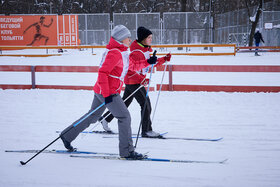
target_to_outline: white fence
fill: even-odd
[[[113,16],[113,25],[115,26],[121,24],[127,26],[127,28],[131,31],[132,35],[132,39],[136,39],[137,33],[137,29],[139,26],[143,26],[150,29],[153,33],[153,43],[156,44],[160,44],[161,42],[161,31],[160,33],[161,28],[161,24],[160,13],[114,13]]]
[[[192,43],[211,43],[212,41],[211,35],[210,20],[210,13],[208,12],[199,12],[201,13],[193,12],[185,12],[181,13],[163,13],[163,38],[162,43],[169,44],[182,44],[187,43],[185,44]]]
[[[241,9],[236,11],[215,15],[214,20],[214,26],[210,12],[169,12],[161,14],[159,13],[114,13],[112,22],[110,19],[110,14],[106,13],[98,14],[78,14],[79,34],[79,38],[81,41],[80,45],[106,45],[110,38],[110,33],[114,25],[122,24],[128,27],[132,34],[132,40],[136,39],[136,31],[139,26],[143,26],[149,28],[153,33],[153,44],[190,44],[213,43],[226,44],[231,43],[235,43],[239,46],[244,46],[248,45],[248,38],[251,26],[249,20],[248,14],[246,9]],[[280,46],[280,11],[264,11],[261,15],[260,21],[258,26],[262,33],[267,46]],[[270,29],[264,29],[264,23],[272,23],[273,27]],[[254,15],[255,7],[249,9],[253,16]]]
[[[79,15],[79,33],[81,41],[81,44],[92,45],[105,45],[109,40],[110,35],[110,31],[112,27],[119,24],[123,24],[131,31],[133,40],[136,39],[137,33],[137,27],[142,26],[149,28],[153,33],[153,44],[174,44],[197,43],[211,43],[212,39],[211,40],[210,19],[210,14],[207,12],[200,13],[186,12],[183,13],[163,13],[163,18],[162,20],[159,13],[114,13],[112,22],[110,23],[109,14],[89,14]]]
[[[108,43],[110,35],[110,15],[108,14],[79,14],[78,16],[79,30],[79,37],[81,41],[81,45],[106,45],[106,43]]]
[[[235,43],[240,46],[244,46],[248,45],[249,39],[248,39],[251,27],[251,23],[249,21],[248,13],[246,9],[242,9],[240,10],[216,15],[215,39],[215,43]],[[260,30],[262,34],[267,46],[280,46],[280,11],[263,11],[260,18],[258,26],[257,26]],[[273,27],[272,29],[265,29],[265,23],[272,23]],[[251,15],[255,15],[256,8],[250,12],[254,13]],[[244,38],[244,34],[246,37],[248,38]]]
[[[262,15],[260,28],[261,28],[266,45],[275,46],[280,46],[280,11],[264,11]],[[270,29],[265,29],[264,26],[267,23],[272,23],[272,26],[274,26]]]

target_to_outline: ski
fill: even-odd
[[[219,141],[223,139],[222,137],[220,138],[189,138],[173,137],[166,137],[162,136],[160,137],[153,137],[155,138],[149,137],[140,137],[138,138],[154,139],[165,139],[169,140],[167,139],[182,140],[197,141],[207,141],[214,142]],[[115,136],[103,136],[103,138],[118,138]],[[131,138],[135,138],[137,137],[133,137]]]
[[[91,134],[101,134],[112,135],[116,135],[120,134],[112,131],[83,131],[80,133]],[[165,133],[160,134],[161,136],[166,134],[169,132],[165,132]],[[131,135],[136,136],[138,135],[134,133]],[[61,133],[61,131],[56,131],[56,133]]]
[[[116,135],[119,134],[112,131],[83,131],[80,133],[89,134],[109,134]],[[56,133],[61,133],[61,131],[56,131]]]
[[[94,154],[111,155],[117,155],[119,154],[111,153],[96,152],[86,151],[78,151],[70,152],[66,150],[58,150],[55,149],[51,150],[45,150],[41,153],[48,153],[65,154]],[[5,152],[22,153],[37,153],[41,150],[5,150]]]
[[[213,142],[218,141],[219,141],[223,139],[223,137],[217,138],[188,138],[174,137],[163,137],[163,139],[172,139],[183,140],[198,141],[215,141]]]
[[[100,134],[113,135],[117,135],[120,133],[116,133],[112,131],[83,131],[80,133],[89,134]],[[61,133],[61,131],[56,131],[56,133]],[[136,135],[138,134],[134,134],[132,135]]]
[[[82,133],[98,134],[108,134],[111,135],[109,134],[114,135],[118,135],[118,133],[111,131],[83,131]]]
[[[162,136],[153,138],[149,137],[143,137],[139,136],[139,138],[143,138],[156,139],[170,139],[179,140],[196,141],[206,141],[215,142],[219,141],[223,139],[223,137],[217,138],[192,138],[176,137],[164,137],[163,135],[167,134],[169,132],[164,132],[166,133],[159,134]],[[114,132],[100,131],[84,131],[80,133],[98,134],[113,135],[117,135],[119,134]],[[115,136],[103,136],[103,138],[118,138]],[[134,136],[131,138],[136,138],[136,135],[138,134],[131,134]],[[61,131],[56,131],[57,133],[61,133]]]
[[[150,158],[148,157],[141,160],[134,160],[126,158],[122,158],[122,157],[106,155],[102,156],[98,155],[99,156],[88,156],[74,155],[70,155],[70,157],[80,158],[97,159],[117,160],[134,161],[148,161],[161,162],[165,162],[182,163],[203,163],[224,164],[227,160],[227,159],[220,161],[212,161],[194,160],[182,160],[170,159],[154,158]]]

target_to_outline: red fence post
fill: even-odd
[[[173,70],[172,65],[168,65],[169,75],[169,91],[173,91],[173,87],[172,78],[172,68]]]
[[[35,75],[35,66],[31,66],[31,79],[32,85],[32,89],[35,89],[36,88]]]

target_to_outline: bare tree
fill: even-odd
[[[248,14],[251,25],[251,29],[249,37],[249,46],[252,46],[253,45],[253,41],[256,28],[259,21],[260,16],[262,12],[262,0],[259,0],[256,13],[255,14],[253,17],[251,16],[249,7],[249,3],[248,1],[250,0],[245,0],[246,7],[248,11]]]
[[[185,43],[183,42],[184,38],[183,40],[184,36],[184,29],[182,28],[177,29],[179,30],[178,37],[178,44]],[[180,11],[182,12],[186,12],[187,1],[185,0],[180,0],[181,6]],[[180,48],[177,49],[184,49],[180,47]]]

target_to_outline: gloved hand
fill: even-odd
[[[169,53],[164,57],[165,61],[170,61],[171,58],[171,54]]]
[[[146,61],[150,64],[155,64],[157,61],[156,52],[158,51],[155,50],[152,57],[151,57]]]
[[[111,95],[107,97],[105,97],[105,105],[112,102],[112,100],[113,96]]]
[[[140,83],[145,86],[149,84],[149,79],[145,79]]]

